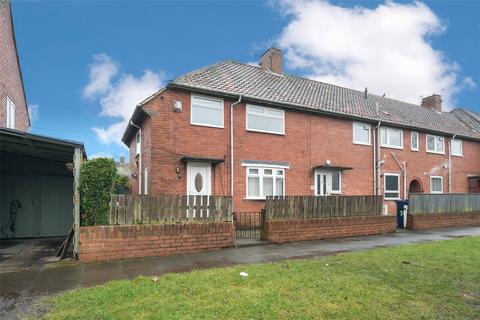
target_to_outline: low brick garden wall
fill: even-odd
[[[425,230],[445,228],[452,227],[457,227],[480,226],[480,211],[476,212],[466,213],[428,214],[414,214],[416,215],[408,214],[407,217],[407,229],[414,230]]]
[[[321,218],[315,219],[297,219],[271,220],[265,222],[265,240],[277,243],[295,242],[299,241],[323,239],[380,234],[395,232],[396,228],[396,216],[358,216],[356,217]]]
[[[79,258],[81,262],[102,261],[117,259],[137,258],[206,251],[235,246],[235,232],[231,222],[203,222],[198,223],[155,224],[141,225],[123,225],[80,227],[80,245]]]

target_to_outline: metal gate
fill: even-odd
[[[236,239],[255,239],[262,240],[263,236],[265,217],[265,209],[260,212],[237,212],[233,214],[233,219],[236,232]]]

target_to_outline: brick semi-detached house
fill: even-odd
[[[471,186],[478,186],[480,173],[480,132],[474,126],[475,121],[465,121],[460,115],[464,110],[443,113],[441,96],[435,95],[424,98],[421,105],[416,105],[282,73],[282,52],[278,49],[272,48],[263,53],[260,67],[229,61],[223,61],[181,76],[137,106],[122,139],[130,149],[131,187],[134,194],[174,194],[233,195],[234,211],[259,211],[264,205],[265,195],[384,195],[389,212],[393,213],[395,204],[393,200],[407,198],[409,192],[442,193],[461,193],[478,191]]]
[[[20,131],[27,131],[30,126],[30,122],[25,94],[16,43],[10,3],[3,3],[0,1],[0,92],[0,127],[19,130]]]

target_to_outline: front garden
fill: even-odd
[[[296,260],[256,265],[243,265],[227,268],[198,271],[182,274],[170,274],[154,279],[141,277],[131,281],[113,281],[104,286],[72,291],[45,301],[50,309],[46,319],[250,319],[480,319],[480,237],[475,237],[411,245],[335,255],[315,260]],[[248,277],[239,276],[240,271],[248,273]]]

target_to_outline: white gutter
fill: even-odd
[[[233,115],[234,106],[241,102],[242,98],[241,94],[237,101],[231,104],[230,109],[230,194],[232,197],[232,213],[233,211],[233,205],[234,185],[234,113]]]
[[[380,159],[380,149],[377,150],[377,144],[379,147],[380,143],[380,142],[377,143],[376,138],[377,140],[377,136],[380,137],[379,130],[381,124],[380,120],[377,125],[374,129],[372,133],[373,135],[372,140],[373,138],[373,177],[374,195],[379,195],[380,193],[380,179],[381,178],[377,177],[377,172],[380,172],[380,165],[378,160]],[[377,155],[378,152],[378,157]]]
[[[142,184],[141,186],[142,181],[141,176],[142,178],[142,154],[141,150],[142,144],[142,128],[133,123],[132,119],[130,122],[131,125],[135,127],[139,130],[140,138],[140,143],[139,162],[138,183],[138,194],[141,195],[141,190]]]
[[[406,162],[403,162],[403,167],[400,163],[393,152],[391,153],[398,166],[399,166],[402,171],[403,175],[403,199],[406,200],[407,198],[407,175]]]
[[[451,150],[452,146],[452,140],[454,140],[456,136],[457,135],[453,135],[453,137],[449,140],[448,149],[449,149],[448,152],[448,174],[449,180],[448,178],[449,184],[449,193],[452,193],[452,159],[451,154],[452,154]]]

